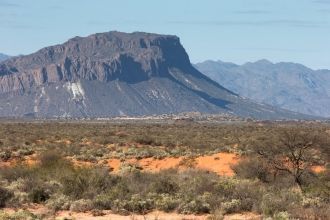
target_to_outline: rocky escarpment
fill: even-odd
[[[26,56],[14,58],[5,62],[0,65],[0,74],[1,80],[0,93],[8,92],[19,91],[48,83],[64,82],[66,81],[75,82],[82,79],[89,80],[97,80],[103,82],[108,82],[117,79],[133,83],[149,79],[154,76],[164,76],[168,75],[168,67],[184,67],[190,65],[188,57],[178,38],[174,36],[164,36],[152,34],[134,33],[130,35],[118,32],[108,32],[110,33],[97,34],[84,38],[80,37],[76,37],[63,44],[45,48],[33,54]]]
[[[190,63],[189,58],[178,37],[137,32],[130,34],[118,32],[98,33],[87,37],[76,37],[62,44],[45,48],[26,56],[15,57],[0,63],[0,117],[21,117],[28,116],[42,118],[89,118],[123,116],[135,116],[187,112],[226,113],[241,116],[268,119],[291,118],[306,118],[304,116],[274,108],[266,105],[260,105],[244,99],[224,88],[199,72]]]

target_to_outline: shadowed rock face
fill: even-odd
[[[31,55],[14,58],[5,62],[0,65],[0,76],[2,76],[2,84],[0,92],[8,92],[28,89],[34,86],[39,86],[46,83],[67,82],[75,82],[82,79],[89,80],[98,80],[102,82],[108,82],[117,79],[132,83],[143,81],[155,76],[168,76],[167,67],[186,67],[190,65],[188,57],[178,38],[174,36],[164,36],[152,34],[138,33],[128,34],[117,32],[108,32],[110,33],[97,34],[84,38],[76,37],[63,44],[45,48]]]
[[[289,112],[276,109],[269,106],[256,104],[225,89],[202,74],[192,67],[187,54],[176,36],[161,35],[144,33],[132,33],[108,32],[96,34],[86,37],[76,37],[63,44],[45,48],[31,55],[15,57],[0,63],[0,116],[12,116],[17,117],[28,116],[52,118],[56,117],[110,117],[122,115],[128,115],[132,116],[196,111],[208,113],[228,113],[246,117],[265,118],[270,119],[307,117]]]

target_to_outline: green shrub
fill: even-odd
[[[49,199],[50,195],[49,194],[45,189],[39,188],[34,188],[29,194],[29,196],[30,200],[34,203],[42,203]]]
[[[225,202],[221,203],[221,208],[223,211],[223,212],[227,214],[228,213],[233,213],[241,211],[241,201],[237,199],[232,199],[231,201],[227,202]]]
[[[54,194],[47,200],[46,204],[47,208],[48,208],[55,211],[64,210],[69,210],[70,208],[70,202],[71,204],[70,198],[62,194]]]
[[[114,194],[106,193],[108,194],[103,194],[96,196],[96,197],[93,201],[93,206],[95,209],[104,210],[111,210],[112,208],[114,203],[112,202],[115,200],[115,196],[112,195]]]
[[[151,145],[155,144],[155,140],[149,136],[140,136],[136,138],[135,141],[136,143],[144,145]]]
[[[2,176],[2,178],[7,180],[10,182],[16,181],[16,180],[20,178],[25,179],[31,175],[31,169],[30,169],[26,166],[23,164],[17,164],[19,165],[9,168],[4,168],[0,169],[0,176]]]
[[[198,198],[196,198],[182,203],[181,202],[178,208],[178,212],[184,214],[196,214],[209,213],[210,211],[210,205],[202,199]]]
[[[330,205],[328,204],[324,204],[320,207],[311,207],[305,208],[307,207],[296,206],[287,211],[289,213],[291,218],[294,219],[330,219]]]
[[[233,169],[237,176],[242,178],[245,179],[258,179],[263,182],[268,183],[272,181],[273,179],[272,171],[269,166],[268,167],[266,163],[255,157],[247,159],[245,159],[241,160],[237,165],[233,166]]]
[[[142,166],[141,168],[138,164],[127,163],[123,163],[122,165],[121,163],[120,169],[120,173],[123,175],[127,175],[131,173],[138,173],[142,170]]]
[[[257,181],[241,180],[239,180],[236,184],[234,189],[232,193],[232,198],[240,201],[240,205],[239,210],[240,212],[247,211],[259,211],[260,209],[260,202],[265,192],[264,186]]]
[[[170,178],[162,177],[163,178],[156,179],[151,185],[150,191],[155,192],[159,194],[174,194],[178,191],[179,187],[177,183],[176,183],[172,180]]]
[[[287,220],[291,219],[289,213],[287,212],[280,212],[276,213],[273,217],[273,220]]]
[[[224,214],[222,210],[220,209],[215,209],[210,216],[208,216],[207,220],[223,220],[224,218]]]
[[[133,213],[145,214],[155,208],[154,203],[154,201],[148,198],[145,198],[145,197],[138,194],[133,194],[129,200],[115,200],[114,203],[113,207],[113,211],[117,212],[121,210],[127,211]]]
[[[70,211],[77,212],[85,212],[89,211],[93,209],[93,204],[91,200],[80,199],[82,200],[73,201],[70,206]]]
[[[289,211],[290,209],[296,205],[300,205],[299,204],[302,199],[300,194],[296,192],[285,190],[286,191],[275,192],[271,192],[264,195],[261,202],[261,209],[263,214],[267,216],[273,216],[278,213],[283,212]]]
[[[5,162],[9,160],[11,158],[12,154],[10,151],[6,150],[2,152],[0,152],[0,161],[5,161]]]
[[[63,194],[67,195],[73,199],[89,199],[93,198],[98,195],[107,191],[116,184],[118,178],[110,175],[106,169],[80,168],[71,174],[66,176],[61,179],[62,188],[63,190]]]
[[[20,210],[14,213],[10,214],[0,211],[0,220],[41,220],[42,218],[37,216],[30,212],[26,210]]]
[[[155,205],[157,210],[165,211],[166,212],[170,212],[176,209],[178,206],[180,202],[180,199],[178,199],[172,196],[173,195],[165,194],[159,194],[161,195],[156,195]]]
[[[45,168],[49,168],[57,166],[61,163],[63,162],[63,158],[60,154],[60,153],[55,151],[49,150],[51,151],[46,151],[41,153],[38,157],[37,160],[39,160],[40,164],[41,167]]]
[[[13,197],[13,193],[4,188],[0,187],[0,208],[5,207],[7,202]]]

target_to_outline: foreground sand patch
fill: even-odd
[[[158,159],[150,158],[146,158],[139,161],[138,162],[138,163],[144,170],[154,172],[159,172],[159,171],[168,169],[173,168],[178,168],[180,163],[181,162],[183,158],[181,157],[177,158],[171,157],[170,158]]]
[[[222,176],[233,176],[234,172],[231,167],[237,164],[239,160],[238,156],[236,154],[230,153],[220,153],[209,156],[204,156],[196,158],[197,164],[196,168],[202,169],[214,172]]]
[[[193,215],[184,215],[173,213],[166,213],[157,211],[149,213],[145,215],[134,215],[122,216],[114,214],[110,212],[105,212],[105,216],[94,216],[90,213],[74,213],[67,211],[63,211],[65,212],[59,212],[56,219],[71,218],[82,220],[110,220],[108,219],[115,220],[156,220],[154,219],[161,220],[184,220],[182,219],[189,220],[206,220],[208,216],[209,215],[203,215],[199,216]]]
[[[186,215],[175,213],[167,213],[159,211],[154,211],[144,215],[133,214],[125,216],[114,214],[110,211],[103,211],[103,216],[95,216],[90,212],[80,213],[68,211],[59,211],[52,217],[45,219],[54,219],[61,220],[65,219],[94,220],[156,220],[154,219],[161,220],[207,220],[210,215]],[[261,215],[249,212],[244,213],[230,214],[224,216],[224,220],[261,220],[262,216]],[[49,211],[48,209],[40,205],[36,206],[26,209],[30,212],[36,214],[42,214],[46,215]],[[1,209],[10,215],[19,210],[10,209],[9,208]]]
[[[132,159],[125,161],[121,161],[118,159],[110,159],[108,162],[108,167],[112,168],[113,172],[119,172],[120,168],[123,163],[128,163],[135,164],[142,168],[144,171],[153,172],[158,172],[162,170],[171,169],[171,168],[183,170],[192,167],[186,167],[184,161],[188,158],[184,157],[169,157],[162,159],[148,158],[144,158],[140,160]],[[231,167],[239,162],[239,158],[236,154],[230,153],[218,153],[213,155],[207,156],[201,156],[194,159],[195,163],[194,166],[195,168],[209,171],[214,172],[222,176],[233,176],[234,173]]]

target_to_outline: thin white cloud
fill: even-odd
[[[234,13],[239,14],[254,14],[252,15],[261,14],[269,14],[272,12],[265,10],[241,10],[237,11],[234,11]]]
[[[330,0],[314,0],[313,2],[315,3],[324,4],[330,4]]]
[[[2,0],[0,0],[0,8],[3,7],[20,7],[20,5],[15,3]]]
[[[319,9],[318,12],[326,14],[330,14],[330,8],[328,9]]]
[[[298,20],[283,19],[279,20],[270,20],[248,21],[197,21],[169,21],[168,23],[174,24],[193,25],[204,25],[223,26],[288,26],[292,27],[311,28],[328,27],[330,23],[323,21],[318,21]]]

